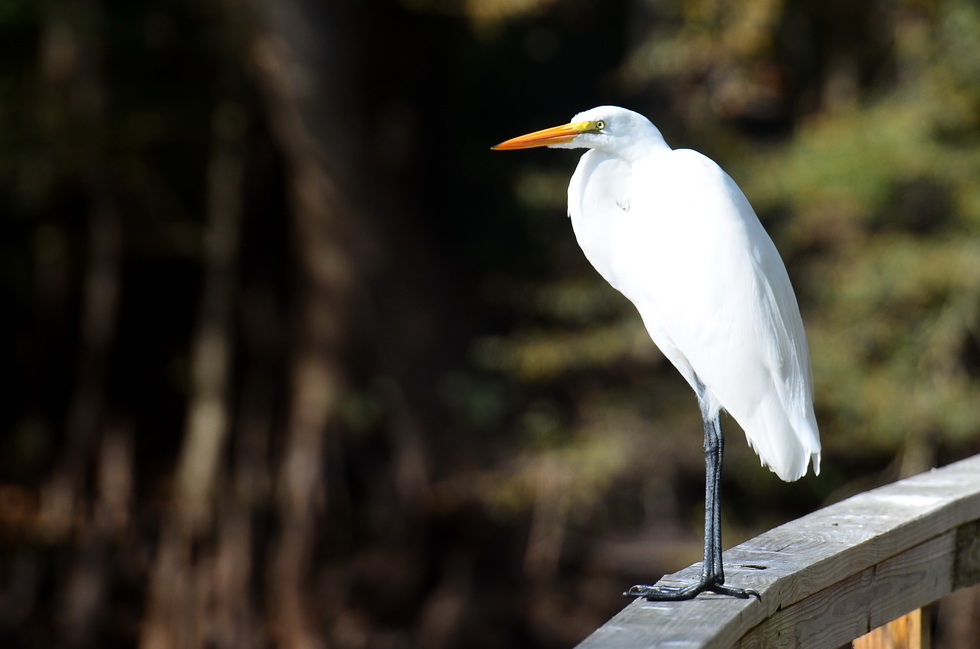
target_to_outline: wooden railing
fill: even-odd
[[[762,599],[740,600],[706,593],[687,603],[634,601],[580,644],[579,649],[644,649],[658,647],[677,649],[791,649],[838,649],[854,643],[855,647],[886,646],[865,634],[905,633],[912,637],[910,648],[923,633],[919,609],[963,587],[980,583],[980,455],[861,494],[774,529],[725,552],[726,582],[758,591]],[[663,578],[662,583],[690,581],[701,572],[698,564]]]

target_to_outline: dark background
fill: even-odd
[[[565,187],[578,156],[566,151],[490,152],[491,144],[560,122],[595,104],[621,104],[649,115],[673,146],[696,148],[720,162],[745,190],[787,261],[809,334],[824,451],[823,472],[788,486],[762,468],[731,420],[725,478],[725,546],[848,495],[979,452],[980,438],[980,10],[972,0],[671,2],[647,0],[171,0],[5,0],[0,7],[0,368],[0,645],[7,647],[474,648],[571,646],[624,605],[622,589],[700,559],[703,475],[700,425],[694,396],[649,340],[631,306],[598,278],[577,248],[565,215]],[[937,647],[974,646],[980,596],[967,590],[933,608]]]

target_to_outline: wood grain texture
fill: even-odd
[[[837,649],[869,631],[964,586],[980,582],[980,455],[867,492],[769,531],[724,553],[727,582],[739,587],[756,589],[763,599],[739,600],[707,594],[687,602],[633,602],[579,645],[580,649],[669,647],[674,648],[778,648]],[[689,581],[699,575],[699,563],[660,580],[664,584]]]

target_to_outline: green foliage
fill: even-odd
[[[980,47],[980,13],[972,3],[949,2],[936,5],[935,13],[895,25],[895,82],[845,110],[818,113],[801,123],[793,138],[772,149],[751,165],[745,188],[762,214],[776,210],[790,213],[785,248],[805,255],[803,284],[821,419],[833,449],[837,430],[887,454],[898,455],[911,438],[922,436],[934,447],[978,438],[980,423],[975,413],[980,387],[976,360],[980,344],[980,242],[977,215],[976,180],[980,175],[980,94],[973,57],[963,57],[965,49]]]
[[[663,91],[669,109],[639,106],[657,122],[672,145],[698,148],[718,160],[740,182],[785,256],[803,308],[811,347],[818,414],[829,464],[881,466],[881,458],[899,457],[900,471],[917,471],[979,444],[980,420],[980,183],[980,7],[964,0],[865,7],[851,14],[806,12],[779,0],[733,4],[712,2],[648,3],[652,18],[648,34],[635,45],[618,72],[624,89]],[[642,372],[663,373],[665,381],[683,382],[640,341],[645,335],[632,309],[599,307],[597,287],[556,265],[556,276],[535,299],[515,301],[514,309],[530,321],[475,345],[476,363],[541,390],[573,394],[566,438],[570,449],[579,444],[575,414],[601,390],[622,396],[615,406],[648,423],[630,429],[631,434],[646,436],[693,407],[670,390],[638,398],[631,388],[638,375],[626,369],[641,359]],[[531,212],[544,210],[561,219],[567,175],[529,169],[515,182],[515,196]],[[632,476],[649,469],[648,461],[632,454],[639,442],[628,434],[611,434],[609,444],[624,444],[617,470]],[[683,459],[682,443],[696,446],[699,433],[693,420],[666,452]],[[831,27],[840,37],[821,41],[819,51],[793,45]],[[861,477],[832,472],[821,488],[826,498],[844,481]],[[737,473],[739,481],[766,481],[756,470]]]

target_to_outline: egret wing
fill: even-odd
[[[628,213],[606,206],[606,219],[613,225],[607,235],[616,239],[604,248],[615,252],[595,265],[608,280],[634,302],[655,342],[693,386],[699,381],[708,388],[709,396],[730,413],[743,428],[749,442],[767,466],[787,481],[803,476],[812,457],[815,471],[819,471],[820,448],[813,408],[808,350],[798,305],[781,258],[741,190],[728,175],[704,155],[681,149],[648,163],[632,165]]]

